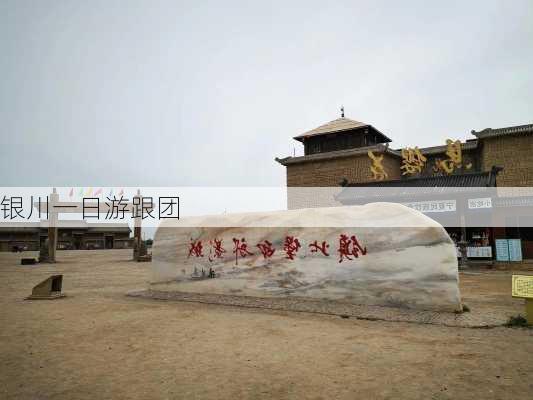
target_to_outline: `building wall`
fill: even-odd
[[[463,160],[461,168],[455,167],[452,174],[462,174],[472,172],[477,172],[482,170],[480,153],[477,148],[472,150],[462,150],[462,157]],[[416,175],[422,177],[439,175],[444,175],[444,172],[439,172],[434,169],[436,166],[436,159],[445,160],[449,159],[445,151],[441,153],[426,155],[427,160],[421,174]],[[471,164],[471,168],[467,168],[468,164]],[[415,175],[408,175],[410,177]]]
[[[38,231],[27,231],[18,229],[11,232],[4,231],[0,233],[0,251],[12,251],[16,247],[26,247],[28,251],[34,251],[39,249],[39,235]]]
[[[126,232],[119,232],[107,233],[104,235],[113,235],[113,236],[115,240],[129,240],[130,238],[130,232],[128,231]]]
[[[0,251],[12,251],[15,246],[26,247],[28,251],[38,251],[40,246],[40,240],[43,244],[48,232],[44,229],[40,235],[39,230],[32,231],[16,230],[11,231],[4,231],[0,232]],[[81,238],[80,249],[105,249],[105,236],[114,236],[114,248],[132,248],[133,240],[128,232],[116,231],[118,232],[84,232]],[[60,250],[69,249],[75,249],[75,242],[72,230],[68,229],[59,229],[57,248]]]
[[[370,158],[365,154],[325,160],[308,161],[296,164],[289,164],[286,169],[287,173],[287,187],[326,187],[339,186],[344,177],[351,183],[356,182],[366,182],[373,181],[372,174],[370,170],[371,162]],[[388,179],[399,179],[401,174],[400,167],[400,159],[386,153],[382,163],[389,176]]]
[[[115,238],[114,244],[114,248],[116,249],[120,249],[133,248],[133,243],[134,239],[133,238],[123,239],[117,239]]]
[[[464,164],[472,162],[472,169],[457,169],[454,173],[474,172],[478,170],[489,171],[494,166],[500,166],[504,168],[497,178],[498,186],[533,186],[533,136],[511,136],[507,135],[491,138],[486,138],[479,141],[481,149],[463,152]],[[363,183],[373,181],[370,169],[371,161],[366,154],[347,157],[324,160],[309,161],[296,164],[289,164],[286,169],[288,187],[325,187],[338,186],[344,177],[351,183]],[[383,164],[390,179],[401,179],[401,159],[385,153]],[[422,176],[434,175],[432,168],[436,157],[446,158],[445,154],[428,156],[428,162]]]
[[[485,171],[489,170],[494,166],[499,166],[503,167],[503,171],[498,174],[497,181],[498,186],[533,186],[533,136],[507,136],[482,139],[482,164]]]

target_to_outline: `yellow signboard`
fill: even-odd
[[[512,275],[512,297],[529,298],[533,298],[533,276],[521,275]]]

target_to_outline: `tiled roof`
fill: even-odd
[[[20,228],[29,229],[27,228],[36,229],[45,229],[49,227],[49,220],[41,220],[38,222],[31,222],[25,221],[19,222],[15,221],[6,223],[1,223],[0,227],[5,228]],[[84,220],[57,220],[57,228],[68,228],[87,229],[88,223]]]
[[[447,145],[441,145],[439,146],[435,146],[423,148],[420,148],[421,153],[427,155],[444,153],[447,149]],[[478,141],[474,139],[474,140],[469,141],[462,143],[461,144],[461,148],[463,151],[466,150],[476,149],[478,145]],[[397,151],[401,151],[401,148],[400,150]]]
[[[101,231],[130,231],[128,223],[88,223],[84,220],[59,220],[56,226],[60,229],[77,229],[86,230],[90,228],[93,232],[94,230]],[[38,222],[27,222],[1,223],[0,226],[0,230],[5,231],[22,229],[23,230],[31,229],[34,230],[45,229],[49,227],[49,220],[42,220]]]
[[[348,184],[335,198],[343,204],[360,204],[361,202],[384,201],[397,201],[400,199],[412,199],[435,196],[439,197],[452,195],[475,193],[486,187],[494,187],[496,183],[495,178],[500,169],[496,168],[488,172],[469,173],[465,174],[444,176],[435,176],[420,178],[411,178],[389,181],[380,181],[357,184]]]
[[[129,223],[88,223],[88,227],[90,231],[95,232],[108,232],[119,231],[130,232],[131,230],[128,224]]]
[[[524,125],[508,127],[495,129],[489,128],[484,129],[478,132],[473,130],[471,133],[480,139],[500,136],[509,135],[516,135],[533,134],[533,124]]]
[[[385,138],[385,142],[390,142],[391,140],[376,129],[370,125],[365,123],[349,119],[350,118],[341,117],[302,134],[294,137],[295,140],[301,141],[306,138],[314,136],[333,133],[347,131],[356,129],[360,128],[369,127],[375,130],[379,133]]]
[[[347,157],[355,155],[366,154],[369,150],[374,152],[381,153],[385,152],[398,157],[402,157],[400,152],[389,148],[385,145],[381,144],[376,144],[378,145],[342,150],[340,150],[296,157],[275,158],[276,161],[283,165],[294,164],[312,161],[328,160],[329,159]]]

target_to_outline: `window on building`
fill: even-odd
[[[310,144],[310,152],[311,154],[318,153],[321,151],[321,143],[317,141]]]

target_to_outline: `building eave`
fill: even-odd
[[[302,143],[306,140],[310,138],[323,136],[327,136],[337,134],[351,132],[357,133],[362,130],[367,129],[375,131],[383,139],[382,143],[388,143],[393,141],[380,131],[371,125],[366,124],[358,127],[353,127],[325,132],[299,135],[292,138]]]
[[[275,158],[275,161],[285,166],[293,164],[297,164],[315,161],[322,161],[366,154],[369,150],[378,154],[385,153],[389,154],[395,157],[401,157],[401,152],[388,148],[388,146],[381,144],[376,145],[351,149],[334,151],[303,156],[279,158]]]
[[[495,129],[489,128],[484,129],[478,132],[472,129],[471,133],[478,138],[482,139],[502,136],[513,135],[529,135],[533,134],[533,124],[527,124],[525,125],[513,126],[509,127],[499,128]]]
[[[498,167],[493,167],[491,171],[469,173],[453,175],[407,178],[395,180],[347,184],[342,191],[335,198],[343,204],[356,204],[362,201],[393,201],[391,199],[445,195],[463,193],[474,193],[480,190],[480,188],[492,187],[496,187],[496,177],[502,169]]]
[[[434,146],[422,148],[419,148],[420,152],[425,155],[430,155],[444,153],[448,150],[446,145],[440,145],[438,146]],[[461,149],[464,151],[474,150],[477,149],[478,145],[478,140],[474,139],[469,141],[463,142],[461,144]],[[401,152],[401,149],[396,150]]]
[[[444,175],[417,177],[412,177],[393,180],[388,180],[359,183],[350,183],[345,186],[350,187],[428,187],[432,188],[439,187],[496,187],[496,177],[503,168],[497,167],[493,167],[490,171],[474,172],[469,172],[461,174]]]

